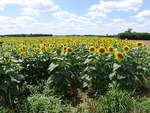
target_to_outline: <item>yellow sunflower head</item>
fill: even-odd
[[[20,52],[19,55],[21,57],[25,56],[25,52]]]
[[[67,46],[63,46],[62,51],[66,52]]]
[[[105,46],[102,42],[102,44],[100,44],[100,47],[104,47]]]
[[[54,44],[48,44],[49,49],[50,48],[53,48],[54,46]]]
[[[22,52],[26,51],[26,46],[24,45],[22,45],[19,49],[20,52]]]
[[[115,51],[113,46],[109,46],[108,48],[108,52],[111,54],[113,54]]]
[[[45,48],[45,44],[40,44],[39,47],[40,45],[40,49],[44,49]]]
[[[116,52],[115,55],[115,59],[116,59],[120,62],[125,60],[125,57],[122,52]]]
[[[26,46],[24,45],[22,45],[22,49],[25,51],[26,50]]]
[[[33,49],[34,52],[37,52],[37,48],[35,46]]]
[[[24,52],[23,48],[20,47],[19,50],[20,52]]]
[[[63,46],[64,48],[64,44],[63,44],[58,45],[62,48]]]
[[[96,48],[94,46],[90,46],[88,50],[90,54],[92,54],[96,52]]]
[[[51,47],[46,47],[45,50],[48,54],[49,53],[51,49]]]
[[[72,54],[73,52],[73,48],[67,47],[66,51],[68,54]]]
[[[143,43],[144,42],[136,42],[136,46],[139,47],[145,46],[143,44]]]
[[[106,51],[105,47],[99,47],[97,51],[100,55],[104,55],[106,52]]]
[[[127,46],[123,46],[123,48],[122,48],[124,52],[128,53],[130,51],[130,47],[126,45]]]

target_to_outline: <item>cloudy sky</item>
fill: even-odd
[[[150,32],[150,0],[0,0],[0,34],[21,33],[40,33],[65,34],[115,34],[124,31],[131,27],[134,31],[141,32]]]

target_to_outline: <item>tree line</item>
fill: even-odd
[[[49,37],[54,36],[51,34],[8,34],[4,35],[0,35],[0,37],[44,37],[48,36]]]
[[[150,33],[145,33],[131,32],[123,32],[125,33],[120,33],[118,34],[118,38],[123,39],[136,40],[150,40]]]
[[[91,34],[87,35],[60,35],[46,34],[31,34],[33,33],[29,34],[12,34],[0,35],[0,37],[47,37],[58,36],[73,37],[117,37],[121,39],[137,40],[150,40],[150,33],[146,33],[132,32],[132,30],[130,27],[128,30],[122,33],[121,33],[114,35],[108,35],[110,34],[102,35],[89,35]]]

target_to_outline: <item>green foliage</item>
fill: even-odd
[[[0,113],[15,113],[13,111],[8,108],[0,106]]]
[[[10,34],[4,35],[0,35],[2,37],[50,37],[54,35],[50,34],[34,34],[30,33],[32,34]]]
[[[67,39],[61,39],[41,40],[25,40],[28,38],[22,39],[22,43],[20,46],[20,41],[11,43],[12,39],[7,42],[0,41],[0,104],[4,104],[10,107],[14,107],[18,106],[18,110],[13,111],[25,113],[29,111],[33,113],[38,111],[36,110],[48,112],[48,108],[55,109],[58,105],[61,109],[60,100],[56,98],[53,98],[53,95],[68,99],[73,103],[77,102],[80,98],[79,90],[83,91],[83,89],[89,89],[94,93],[101,94],[106,94],[106,96],[102,96],[103,103],[98,102],[103,106],[107,108],[106,112],[110,110],[117,110],[113,112],[119,112],[120,108],[124,110],[123,113],[130,109],[128,105],[131,105],[134,100],[126,93],[120,91],[116,92],[111,91],[107,92],[110,88],[117,88],[121,90],[125,90],[131,92],[136,91],[137,88],[146,84],[149,88],[149,80],[145,81],[150,75],[150,52],[148,48],[144,47],[137,47],[127,41],[118,40],[114,39],[82,39],[82,38],[78,40],[74,39],[65,40]],[[100,46],[104,46],[108,49],[110,45],[114,47],[115,52],[121,51],[124,56],[125,60],[121,62],[114,58],[114,53],[109,53],[109,51],[102,55],[98,54],[97,48]],[[63,47],[68,47],[73,49],[73,53],[71,54],[62,48],[59,48],[60,44]],[[127,53],[121,48],[125,45],[129,46],[131,51]],[[95,47],[95,52],[89,54],[88,49],[91,45]],[[76,111],[82,112],[86,112],[86,106],[83,105],[84,109],[80,108]],[[55,105],[50,107],[50,104],[44,104],[50,102]],[[20,53],[23,51],[24,55],[20,57]],[[140,106],[147,106],[143,102]],[[109,105],[112,105],[110,109],[106,107]],[[115,100],[112,99],[113,95],[117,99]],[[48,47],[52,44],[55,47]],[[24,46],[24,50],[19,50]],[[89,90],[88,94],[92,93]],[[114,104],[110,103],[114,101]],[[117,104],[118,101],[121,104]],[[22,38],[17,38],[20,40]],[[50,49],[49,51],[46,49]],[[59,101],[55,101],[55,99]]]
[[[150,40],[150,33],[144,33],[130,32],[126,32],[118,34],[118,37],[121,39],[126,39],[126,38],[130,40]]]
[[[48,70],[47,70],[51,62],[52,56],[53,58],[52,54],[41,54],[43,55],[34,56],[34,55],[31,57],[24,58],[22,63],[21,64],[23,68],[22,67],[21,74],[22,72],[25,76],[25,78],[28,83],[28,84],[32,84],[37,85],[39,80],[41,79],[42,80],[47,80],[47,79],[50,75],[48,74]]]
[[[149,53],[143,49],[141,48],[139,49],[135,50],[131,50],[135,52],[133,52],[126,55],[127,59],[127,61],[119,63],[119,62],[114,63],[113,66],[113,72],[109,75],[110,81],[111,79],[110,87],[117,87],[123,90],[130,91],[132,92],[133,91],[137,88],[145,84],[144,82],[146,79],[146,77],[150,75],[150,69],[149,71],[150,65],[149,61],[150,61]],[[133,60],[133,55],[136,58],[134,59]]]
[[[146,100],[141,103],[140,104],[141,111],[139,112],[144,113],[149,113],[150,111],[150,99],[148,99]]]
[[[105,95],[100,97],[97,102],[97,108],[96,106],[97,113],[130,113],[136,106],[136,101],[131,97],[129,93],[117,90],[111,90]]]
[[[93,88],[97,93],[101,93],[101,94],[106,92],[108,88],[108,86],[110,82],[109,78],[109,74],[112,73],[113,66],[113,62],[112,55],[109,55],[107,54],[103,56],[97,55],[93,56],[89,56],[85,61],[84,63],[85,65],[85,69],[84,69],[82,78],[84,83],[84,87],[88,86]]]
[[[82,64],[80,62],[80,58],[78,58],[78,60],[76,55],[70,55],[64,54],[59,57],[59,56],[53,58],[52,62],[49,66],[48,70],[50,75],[51,75],[48,80],[50,85],[56,90],[54,91],[58,93],[57,94],[65,96],[68,95],[74,95],[72,91],[72,90],[76,90],[77,92],[77,88],[83,87],[81,85],[81,78],[80,80],[81,76],[80,73],[82,69]]]
[[[61,104],[61,100],[59,98],[55,98],[51,96],[47,97],[42,95],[35,95],[31,97],[29,97],[27,98],[29,106],[29,111],[27,112],[32,113],[63,113],[64,108]]]
[[[14,103],[15,98],[20,96],[22,93],[22,89],[20,88],[21,84],[21,81],[24,80],[24,76],[23,75],[19,73],[20,66],[16,64],[13,64],[13,60],[9,59],[9,58],[5,56],[2,58],[0,58],[0,99],[1,97],[0,102],[0,104],[5,104],[9,105]]]

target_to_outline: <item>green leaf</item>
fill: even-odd
[[[114,71],[120,68],[122,66],[116,63],[114,63],[113,67],[113,71]]]
[[[93,60],[91,59],[87,58],[84,63],[85,64],[87,64],[91,62]]]
[[[5,81],[6,82],[1,83],[0,86],[0,90],[5,91],[3,92],[7,93],[7,90],[9,86],[9,83]]]
[[[122,80],[120,79],[125,79],[127,77],[125,76],[118,75],[117,78],[117,79]]]
[[[114,76],[115,78],[116,72],[114,72],[109,75],[110,80],[113,80]]]
[[[51,63],[48,69],[49,73],[50,73],[60,65],[58,64]]]

